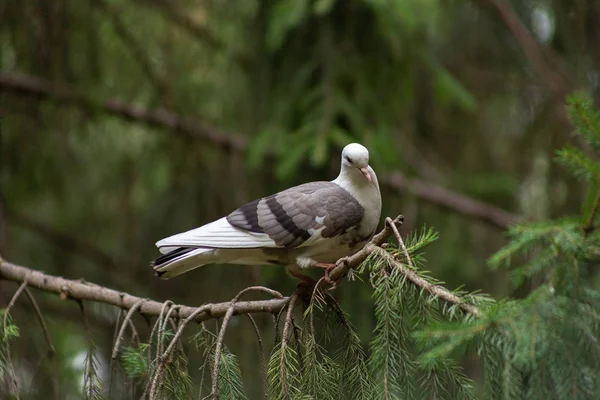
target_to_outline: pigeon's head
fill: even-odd
[[[367,149],[360,144],[356,143],[351,143],[344,147],[342,151],[342,167],[357,168],[365,177],[369,182],[372,182],[372,178],[369,169],[369,153]]]

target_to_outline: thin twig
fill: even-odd
[[[408,268],[382,248],[377,247],[376,253],[390,265],[398,269],[400,273],[406,277],[411,282],[422,289],[439,298],[449,303],[457,305],[464,311],[472,315],[477,317],[481,315],[480,310],[475,306],[465,302],[457,296],[449,291],[445,288],[439,285],[433,284],[429,282],[420,276],[413,270]]]
[[[115,360],[117,357],[121,342],[125,331],[128,325],[128,321],[130,320],[137,309],[142,305],[145,300],[141,299],[133,305],[128,312],[123,321],[115,342],[114,345],[111,357],[112,360]]]
[[[159,363],[156,373],[152,382],[150,393],[150,400],[155,399],[160,385],[160,379],[162,376],[164,369],[164,362],[173,349],[175,345],[179,339],[185,328],[190,322],[196,318],[196,316],[207,311],[208,307],[206,305],[198,308],[189,316],[181,323],[175,335],[171,341],[169,345],[163,354],[158,359]]]
[[[161,323],[158,335],[159,340],[157,353],[157,357],[160,357],[161,353],[163,352],[165,340],[165,335],[167,331],[167,323],[170,323],[170,325],[173,330],[173,335],[178,330],[174,323],[171,319],[171,314],[177,310],[176,306],[172,302],[170,307],[166,313]]]
[[[88,341],[91,341],[91,330],[88,318],[87,317],[84,306],[83,301],[79,300],[77,302],[79,306],[81,314],[82,314],[84,325],[84,327]]]
[[[247,316],[253,326],[255,332],[257,337],[258,348],[259,354],[259,358],[261,366],[261,375],[263,379],[263,384],[265,391],[265,399],[268,399],[267,388],[268,388],[267,371],[267,365],[264,352],[264,348],[261,334],[257,324],[254,318],[248,313]]]
[[[362,262],[366,260],[376,247],[380,246],[392,235],[393,231],[390,225],[386,224],[381,232],[380,232],[373,237],[370,242],[365,245],[362,250],[356,253],[351,256],[342,258],[336,262],[336,267],[331,270],[329,274],[330,281],[338,281],[347,275],[350,270],[359,266]],[[404,215],[400,215],[392,221],[394,226],[401,226],[404,221]]]
[[[387,217],[385,221],[391,228],[397,240],[398,244],[401,248],[409,266],[412,269],[414,269],[414,265],[401,236],[396,226],[392,220],[390,219],[392,218]]]
[[[279,299],[283,299],[284,297],[281,293],[275,290],[266,287],[260,286],[253,286],[246,288],[239,292],[233,300],[233,301],[237,303],[241,298],[243,295],[247,293],[252,291],[256,291],[266,293],[274,297]]]
[[[11,308],[14,307],[15,304],[17,300],[22,293],[26,288],[28,284],[26,280],[21,283],[21,284],[17,290],[14,294],[9,303],[4,311],[4,316],[3,323],[4,333],[5,333],[7,329],[8,319],[10,312]]]
[[[161,331],[164,319],[165,312],[174,304],[171,300],[168,300],[163,303],[157,320],[151,332],[150,337],[150,341],[151,341],[155,331],[156,333],[156,360],[162,355],[163,349],[162,345],[163,341]]]
[[[171,300],[167,300],[161,305],[160,313],[150,333],[149,340],[149,344],[151,345],[154,334],[156,331],[156,355],[155,360],[158,360],[158,365],[149,377],[142,398],[146,398],[147,393],[150,399],[153,399],[159,388],[157,387],[164,371],[164,364],[167,360],[162,358],[164,342],[163,335],[163,324],[166,311],[170,310],[174,304]],[[151,355],[152,351],[151,346],[148,350],[147,357],[148,365],[150,365],[152,361]]]
[[[17,380],[16,376],[12,362],[10,352],[10,347],[7,342],[5,346],[6,358],[6,368],[8,372],[10,382],[13,388],[14,394],[18,400],[20,398],[19,393],[19,389]],[[6,335],[9,315],[11,309],[15,304],[17,300],[22,293],[27,287],[27,280],[24,280],[19,287],[11,299],[5,311],[3,323],[3,335]],[[2,259],[2,265],[4,262]]]
[[[285,351],[288,343],[289,337],[289,330],[292,322],[292,318],[293,312],[298,296],[295,292],[290,298],[290,300],[285,320],[281,343],[281,356],[280,360],[282,392],[287,395],[288,390],[286,378],[285,367]]]
[[[113,381],[115,376],[116,370],[116,362],[111,356],[110,365],[109,387],[108,398],[111,399],[112,397],[112,391]],[[124,311],[121,307],[119,309],[115,323],[115,327],[113,333],[113,339],[112,341],[113,349],[116,342],[119,330],[120,322],[122,315]]]
[[[34,297],[27,287],[25,287],[25,292],[31,303],[32,307],[33,307],[41,327],[48,349],[47,356],[51,363],[50,372],[54,395],[56,399],[60,398],[60,392],[58,376],[58,369],[56,363],[55,355],[56,351],[54,347],[44,318],[40,308]]]
[[[129,328],[130,326],[132,336],[131,337],[132,342],[137,346],[140,342],[139,337],[139,335],[135,326],[132,320],[130,319],[128,322]]]
[[[254,291],[266,293],[280,299],[284,297],[282,294],[274,290],[260,286],[254,286],[243,289],[234,297],[221,325],[216,343],[214,358],[211,391],[210,397],[214,399],[218,399],[218,392],[217,394],[220,366],[221,352],[222,352],[224,337],[230,320],[233,314],[234,308],[235,305],[244,294]],[[260,334],[259,339],[260,341]],[[262,349],[262,342],[261,347]]]
[[[225,334],[230,320],[233,314],[233,306],[235,303],[235,299],[231,301],[231,306],[225,316],[223,320],[219,334],[217,338],[214,356],[214,361],[212,377],[211,396],[209,396],[213,399],[218,399],[218,392],[217,394],[220,366],[220,360]]]

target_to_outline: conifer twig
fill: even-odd
[[[596,193],[593,204],[586,222],[583,227],[584,235],[587,236],[594,231],[595,227],[595,218],[600,208],[600,188]]]
[[[150,336],[150,343],[154,334],[156,331],[156,358],[159,358],[163,352],[163,340],[164,332],[162,332],[163,326],[164,316],[171,308],[174,304],[171,300],[166,300],[162,305],[160,313],[152,329]]]
[[[475,306],[465,302],[456,295],[440,285],[432,284],[420,276],[413,270],[407,267],[386,251],[378,246],[376,249],[376,253],[393,267],[398,269],[400,273],[406,277],[410,282],[431,294],[449,303],[457,305],[460,308],[465,312],[477,317],[481,315],[480,310]]]
[[[233,313],[235,305],[243,295],[252,291],[263,292],[271,295],[277,298],[283,298],[283,295],[277,291],[261,286],[253,286],[244,289],[237,294],[232,301],[225,315],[217,338],[214,357],[214,364],[213,368],[211,392],[210,397],[213,399],[218,399],[218,393],[217,395],[219,375],[221,354],[226,330]],[[257,328],[256,328],[259,338],[260,343],[260,335]],[[251,318],[251,320],[255,326],[257,326]],[[261,354],[262,352],[262,342],[261,344]],[[248,314],[250,318],[252,317]]]
[[[26,280],[21,283],[21,284],[11,299],[4,312],[3,326],[4,332],[6,332],[8,323],[8,319],[10,312],[10,311],[14,306],[17,300],[25,289],[26,289],[27,285],[27,281]]]
[[[11,308],[14,307],[17,300],[22,293],[27,287],[27,282],[25,279],[21,284],[11,299],[8,305],[4,311],[3,328],[2,335],[7,335],[8,318],[10,313]],[[19,390],[16,376],[12,364],[10,352],[10,346],[6,345],[5,347],[6,355],[6,368],[8,372],[8,378],[12,386],[17,399],[19,399]],[[4,261],[0,259],[0,263]]]
[[[402,250],[406,258],[408,264],[411,269],[415,269],[410,256],[407,250],[403,240],[396,226],[391,218],[387,217],[385,221],[387,225],[389,225],[392,230],[394,233],[398,243]]]
[[[46,343],[48,348],[47,352],[47,356],[50,361],[51,365],[51,377],[52,385],[54,393],[54,398],[59,399],[60,397],[60,392],[58,376],[58,372],[55,355],[56,353],[55,347],[54,347],[43,315],[39,306],[33,295],[26,286],[25,288],[25,293],[29,299],[32,306],[35,312],[41,327],[44,337]]]
[[[330,280],[334,281],[338,281],[347,275],[350,269],[358,267],[361,263],[367,259],[370,254],[374,251],[374,249],[382,245],[393,233],[392,226],[398,227],[402,225],[404,221],[404,215],[400,215],[393,220],[391,225],[386,224],[381,232],[380,232],[373,237],[370,242],[366,244],[362,250],[348,257],[345,257],[337,261],[337,266],[330,271],[329,276]]]
[[[282,392],[288,397],[288,391],[285,371],[285,351],[288,343],[289,337],[289,330],[291,325],[293,324],[292,319],[293,312],[298,296],[295,292],[290,298],[282,335],[281,346],[280,371],[282,371],[281,376],[281,382]]]
[[[267,365],[264,352],[264,348],[261,334],[258,326],[254,318],[248,313],[247,316],[254,328],[257,338],[259,354],[259,358],[261,367],[261,374],[263,379],[263,383],[265,391],[265,399],[268,399],[268,395],[266,390],[268,386],[267,371]]]
[[[117,357],[120,346],[125,330],[127,327],[129,322],[133,315],[143,303],[146,300],[140,299],[130,308],[123,321],[121,327],[114,343],[112,354],[111,357],[114,361]]]
[[[223,344],[224,339],[226,330],[228,326],[230,320],[233,314],[233,306],[235,303],[233,300],[231,306],[228,310],[224,318],[217,338],[214,356],[214,361],[212,377],[211,393],[210,398],[216,400],[218,399],[218,386],[220,366],[220,361]]]
[[[171,352],[178,341],[185,328],[195,317],[201,313],[206,312],[207,304],[198,308],[189,316],[181,323],[175,335],[167,348],[164,353],[158,356],[158,365],[156,374],[155,374],[151,385],[150,396],[149,394],[150,399],[155,399],[158,393],[158,390],[161,383],[161,379],[164,372],[164,367],[166,363],[167,358]]]

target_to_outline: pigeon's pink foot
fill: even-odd
[[[327,283],[331,285],[335,285],[337,283],[333,281],[332,281],[329,276],[330,271],[334,269],[337,265],[338,264],[332,263],[317,263],[312,265],[315,267],[324,269],[324,279]]]

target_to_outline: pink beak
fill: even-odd
[[[372,182],[372,178],[367,167],[363,167],[365,168],[360,168],[360,170],[368,181],[371,182]]]

